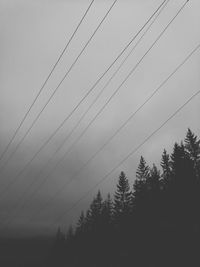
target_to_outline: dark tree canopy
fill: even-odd
[[[160,162],[161,170],[154,164],[150,168],[142,156],[135,174],[132,175],[132,191],[129,180],[123,171],[120,173],[113,199],[109,194],[104,201],[99,190],[88,209],[85,213],[81,212],[74,232],[71,226],[66,236],[58,229],[56,240],[55,251],[60,252],[55,254],[59,258],[54,266],[86,267],[108,267],[137,266],[142,267],[195,266],[200,266],[199,252],[200,248],[200,152],[200,141],[196,135],[189,129],[183,142],[174,144],[172,153],[168,154],[166,150],[162,153]]]

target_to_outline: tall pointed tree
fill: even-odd
[[[154,194],[158,194],[156,193],[160,192],[160,172],[154,163],[153,166],[150,170],[150,172],[149,177],[147,183],[148,181],[148,186],[150,191]]]
[[[147,189],[148,187],[147,193],[148,203],[146,203],[147,211],[149,215],[148,216],[149,219],[151,219],[151,222],[155,222],[158,216],[158,214],[162,208],[161,199],[161,181],[160,176],[161,178],[160,172],[154,163],[153,166],[150,170],[149,179],[148,177],[147,184]]]
[[[133,186],[134,190],[133,195],[133,202],[137,202],[138,200],[142,200],[146,193],[147,187],[147,182],[149,178],[150,172],[149,166],[147,166],[145,159],[141,156],[139,165],[138,166],[136,173],[136,179]]]
[[[114,214],[115,218],[118,218],[126,214],[130,211],[131,205],[131,196],[132,194],[130,190],[129,182],[124,172],[121,172],[119,178],[117,186],[117,189],[114,195]]]
[[[188,129],[185,140],[185,148],[188,153],[194,164],[195,171],[198,178],[200,178],[200,140],[198,140],[198,137],[189,129]]]
[[[187,152],[183,143],[179,144],[175,143],[172,155],[171,154],[171,159],[172,173],[174,182],[178,181],[177,182],[179,187],[183,185],[185,186],[191,184],[189,183],[193,182],[194,176],[194,166],[192,160]]]
[[[162,155],[161,164],[160,164],[162,168],[162,176],[161,174],[162,178],[163,186],[166,187],[170,181],[171,175],[171,166],[170,157],[166,150],[164,150]]]
[[[89,217],[90,223],[90,229],[93,231],[97,232],[100,226],[101,221],[102,205],[103,203],[101,193],[99,190],[96,196],[93,200],[90,206],[90,213]]]
[[[185,147],[187,151],[190,155],[191,159],[195,162],[197,162],[200,158],[200,140],[198,140],[198,137],[189,129],[188,129],[185,140]]]

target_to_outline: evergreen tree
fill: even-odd
[[[100,191],[98,191],[97,195],[92,202],[90,206],[91,219],[92,218],[94,220],[98,219],[100,217],[102,208],[102,197]]]
[[[185,140],[185,148],[188,153],[194,164],[195,171],[198,178],[200,178],[200,140],[198,140],[198,137],[189,129],[188,129]]]
[[[102,205],[102,197],[100,192],[99,190],[96,196],[93,200],[90,206],[90,209],[88,213],[88,219],[89,225],[90,230],[97,232],[100,226],[101,221]]]
[[[185,140],[185,147],[190,156],[191,160],[192,159],[196,164],[197,162],[200,158],[200,140],[198,140],[198,137],[189,129],[188,129]]]
[[[171,159],[172,173],[173,181],[179,188],[182,186],[188,186],[194,179],[194,166],[192,160],[186,150],[185,147],[182,142],[181,142],[180,146],[179,144],[175,143],[172,155],[171,154]],[[176,188],[174,187],[174,189],[178,189]]]
[[[139,266],[179,266],[199,266],[199,249],[196,245],[200,240],[200,217],[199,213],[200,203],[200,183],[197,174],[199,159],[199,141],[189,128],[184,143],[175,143],[171,156],[164,149],[161,162],[162,172],[161,174],[155,164],[150,169],[142,156],[136,172],[136,179],[133,187],[135,192],[131,193],[129,182],[124,172],[120,174],[113,202],[109,194],[103,202],[100,191],[98,191],[84,217],[83,211],[80,215],[75,233],[73,233],[72,226],[68,229],[67,240],[59,228],[57,232],[56,239],[59,245],[55,251],[56,256],[54,266],[77,266],[94,266],[98,267],[105,266],[132,266],[134,257],[134,265]],[[165,186],[163,190],[163,183]]]
[[[148,185],[148,189],[153,193],[151,194],[158,194],[160,191],[160,172],[157,168],[155,164],[153,164],[153,166],[150,170],[149,177],[147,181]]]
[[[145,159],[141,156],[140,161],[138,168],[136,172],[136,178],[139,180],[146,181],[149,176],[149,168],[146,164],[146,163]]]
[[[117,186],[117,189],[114,195],[114,216],[117,218],[121,217],[121,216],[126,214],[130,211],[131,205],[131,194],[132,194],[130,190],[129,182],[124,172],[120,172],[122,173],[120,174]]]
[[[170,157],[166,150],[164,150],[162,156],[161,162],[162,172],[162,178],[163,186],[166,187],[170,181],[171,173],[171,166]]]
[[[161,177],[160,172],[157,168],[155,164],[153,164],[153,166],[150,170],[149,177],[147,181],[147,186],[148,190],[146,194],[147,200],[146,207],[146,211],[148,214],[147,213],[149,224],[151,219],[151,221],[153,226],[157,225],[154,223],[157,221],[159,212],[162,208],[161,199]]]
[[[147,182],[149,178],[149,168],[146,163],[145,159],[141,156],[139,165],[136,172],[136,179],[133,186],[134,190],[133,197],[133,203],[135,207],[135,202],[140,201],[144,198],[147,188]]]
[[[183,172],[185,160],[187,155],[186,155],[184,146],[182,142],[180,146],[178,143],[175,143],[171,157],[172,174],[174,179],[179,179],[184,174]]]

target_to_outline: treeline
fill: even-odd
[[[141,157],[134,181],[133,188],[130,188],[129,181],[124,172],[120,173],[118,182],[113,199],[109,194],[104,201],[99,190],[86,213],[82,212],[75,228],[70,227],[66,235],[59,230],[57,234],[52,261],[52,265],[56,266],[83,267],[115,267],[132,266],[141,267],[184,266],[200,266],[200,154],[200,141],[196,135],[188,128],[185,140],[179,144],[175,143],[171,156],[164,150],[159,168],[154,165],[150,168],[143,157]]]

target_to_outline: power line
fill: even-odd
[[[94,100],[81,117],[70,132],[56,150],[50,158],[45,164],[39,172],[38,174],[28,186],[18,200],[16,201],[17,203],[15,210],[17,209],[18,205],[19,202],[25,197],[26,193],[30,190],[37,180],[37,178],[43,171],[53,159],[63,146],[69,139],[73,133],[77,128],[80,124],[81,122],[89,111],[100,97],[105,90],[113,79],[117,74],[127,60],[135,50],[146,34],[150,29],[162,12],[169,2],[171,0],[167,0],[167,1],[160,10],[150,24],[142,35],[128,54],[114,73],[103,88],[101,90]],[[36,195],[39,190],[44,184],[48,179],[51,174],[52,176],[52,172],[53,170],[53,174],[57,168],[60,164],[60,160],[44,178],[37,186],[34,190],[28,197],[24,202],[21,207],[20,210],[28,203],[30,199]],[[62,156],[61,161],[61,163],[64,159]],[[64,157],[67,156],[65,152]]]
[[[143,103],[121,126],[108,140],[87,162],[83,167],[84,167],[91,162],[96,155],[109,143],[128,123],[136,114],[140,110],[144,107],[159,90],[169,81],[184,64],[189,60],[200,47],[199,43],[188,55],[175,69],[160,85],[157,89],[152,92],[152,93]],[[126,156],[124,160],[120,161],[120,163],[116,166],[106,175],[93,187],[70,208],[61,216],[58,220],[63,217],[71,210],[79,204],[82,200],[88,196],[90,192],[91,192],[101,183],[105,180],[119,167],[130,157],[135,153],[158,131],[170,120],[179,112],[191,101],[200,93],[200,90],[191,97],[177,110],[156,130],[149,136],[137,147],[133,150]],[[12,222],[11,220],[10,223]]]
[[[75,111],[80,105],[87,97],[97,85],[103,78],[112,67],[128,48],[137,37],[140,33],[146,26],[149,22],[164,4],[167,1],[165,0],[159,5],[159,6],[156,10],[150,17],[136,34],[131,40],[120,53],[111,64],[90,89],[86,94],[80,101],[76,106],[64,120],[59,126],[53,133],[45,142],[40,148],[34,155],[31,159],[25,166],[17,175],[6,187],[5,189],[0,196],[0,197],[4,195],[10,188],[18,179],[37,156],[51,140],[63,126],[66,122],[72,115]]]
[[[159,40],[171,24],[174,20],[179,14],[182,10],[184,8],[185,4],[184,5],[181,9],[180,9],[176,15],[170,22],[156,39],[150,47],[145,53],[142,57],[137,63],[131,70],[123,81],[119,86],[109,98],[106,102],[98,112],[93,118],[88,125],[81,134],[70,147],[66,152],[63,157],[63,159],[69,154],[79,141],[84,135],[90,127],[104,110],[108,105],[111,101],[116,95],[122,87],[127,81],[135,71],[146,56],[151,50]],[[106,85],[107,88],[107,86],[111,81],[110,79]],[[113,78],[112,76],[111,79]]]
[[[37,100],[41,94],[45,86],[49,80],[57,66],[64,54],[68,48],[71,42],[76,34],[82,23],[87,15],[95,0],[92,0],[89,5],[83,16],[77,26],[67,43],[63,50],[62,51],[53,67],[42,85],[42,86],[38,92],[30,106],[15,131],[9,142],[5,148],[3,152],[0,157],[0,162],[8,150],[13,141],[24,123],[30,112],[35,104]]]
[[[79,169],[77,173],[76,172],[69,181],[68,181],[51,197],[49,199],[45,204],[45,206],[49,204],[55,200],[57,196],[59,196],[64,190],[73,180],[76,177],[101,151],[125,126],[136,114],[140,110],[148,103],[151,99],[164,85],[181,67],[183,65],[184,65],[187,60],[199,49],[200,45],[198,45],[186,58],[167,78],[152,94],[128,119],[125,123],[122,124],[122,125],[115,133],[91,158]],[[172,22],[178,15],[184,7],[185,5],[188,1],[179,9],[179,10],[172,20],[171,20],[156,40],[158,41],[169,26]],[[134,67],[122,83],[121,85],[123,85],[133,71],[135,67]],[[91,123],[97,115],[96,115],[90,123],[89,125],[91,125]],[[88,130],[88,125],[87,127],[84,131],[84,133],[87,128]],[[154,45],[156,42],[157,41],[154,41]],[[56,168],[57,167],[54,167],[54,171]],[[45,177],[45,181],[47,178],[48,177]],[[150,51],[149,48],[147,51]],[[81,137],[83,134],[82,132]],[[146,54],[148,52],[144,53]],[[109,101],[105,102],[108,103],[108,102]],[[96,113],[99,114],[99,113],[100,112]],[[41,208],[40,212],[42,210]]]
[[[5,162],[0,171],[6,167],[8,163],[15,154],[18,149],[21,145],[32,129],[35,124],[38,120],[42,114],[43,112],[51,101],[60,87],[61,85],[68,76],[71,71],[75,65],[78,61],[81,56],[84,52],[100,28],[103,23],[106,19],[114,6],[118,0],[115,0],[110,7],[101,21],[89,39],[84,46],[81,51],[78,55],[75,60],[72,64],[59,83],[57,87],[56,87],[51,95],[43,107],[34,120],[22,138],[13,151]],[[72,117],[71,116],[83,101],[85,99],[82,99],[76,107],[70,114],[68,117]]]
[[[69,185],[72,180],[79,175],[82,170],[101,152],[114,138],[114,137],[118,135],[121,131],[135,116],[149,101],[153,98],[168,81],[174,76],[177,72],[192,56],[200,47],[200,43],[185,59],[181,62],[169,76],[153,91],[149,97],[147,97],[147,98],[128,118],[106,142],[93,154],[90,158],[77,172],[68,182],[66,185]]]
[[[166,6],[169,2],[171,0],[167,0],[167,1],[163,7],[160,10],[148,27],[131,50],[114,73],[103,88],[101,89],[99,93],[86,110],[75,125],[70,132],[63,141],[53,154],[51,158],[46,163],[44,168],[47,166],[54,157],[60,150],[63,146],[69,139],[85,117],[97,101],[114,78],[125,63],[135,50],[143,38],[150,29]],[[39,175],[41,172],[40,170]],[[43,168],[42,169],[43,171]]]
[[[163,123],[154,131],[139,145],[134,149],[122,160],[108,173],[102,178],[101,178],[99,182],[97,183],[81,197],[78,201],[74,203],[74,205],[69,208],[63,215],[56,219],[57,220],[53,223],[55,224],[59,221],[67,214],[72,210],[84,199],[97,187],[103,182],[115,171],[125,162],[134,154],[144,145],[160,130],[173,118],[188,104],[196,97],[200,94],[200,90],[199,90],[194,94],[180,107]]]

